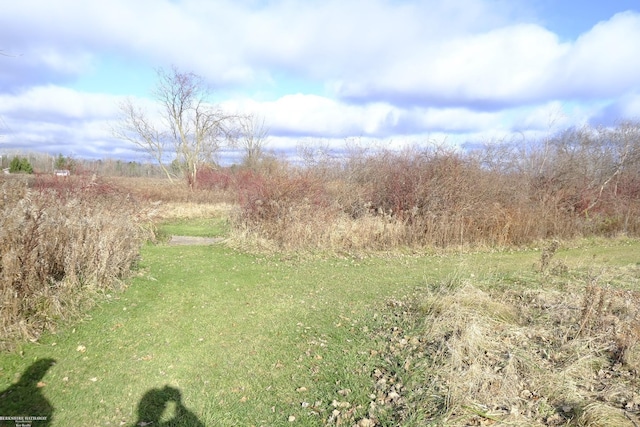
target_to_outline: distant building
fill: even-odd
[[[54,173],[57,176],[70,176],[71,174],[70,170],[64,169],[60,169],[62,170],[55,170]]]

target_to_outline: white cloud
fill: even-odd
[[[573,96],[584,99],[590,95],[594,97],[608,97],[621,95],[633,88],[640,89],[640,58],[637,41],[640,40],[640,14],[629,12],[616,15],[609,20],[600,23],[577,39],[563,61],[559,63],[555,73],[563,86],[557,85],[552,86],[560,95]]]
[[[19,49],[30,51],[35,46],[63,46],[70,52],[86,52],[107,51],[125,56],[143,56],[156,65],[165,65],[174,62],[221,82],[245,83],[264,75],[264,69],[278,67],[320,79],[336,78],[345,73],[364,73],[379,60],[393,60],[411,54],[417,46],[432,43],[462,31],[485,29],[508,21],[504,12],[483,0],[396,2],[373,0],[368,2],[339,0],[298,2],[284,0],[268,2],[259,7],[253,2],[221,1],[188,1],[178,2],[151,0],[130,1],[120,0],[98,3],[73,0],[48,1],[24,0],[7,5],[0,19],[0,37],[13,41]]]
[[[17,95],[0,95],[0,113],[15,117],[27,115],[45,122],[50,118],[63,119],[73,119],[90,120],[94,118],[112,118],[116,116],[119,97],[103,94],[82,93],[63,87],[50,85],[46,86],[33,87]]]
[[[406,138],[414,134],[422,135],[437,132],[462,133],[479,131],[488,127],[501,126],[501,114],[478,112],[462,108],[400,108],[387,103],[351,104],[316,95],[295,94],[284,96],[274,101],[257,101],[248,99],[222,103],[226,110],[257,114],[263,118],[274,136],[300,137],[305,136],[336,138],[358,137],[383,138],[394,136]]]
[[[104,94],[84,93],[61,87],[49,85],[47,86],[35,87],[15,95],[0,95],[0,113],[4,124],[2,146],[8,148],[40,152],[74,154],[91,157],[102,157],[96,150],[99,146],[103,153],[131,153],[127,144],[112,137],[109,124],[117,117],[119,97]]]
[[[351,77],[338,83],[338,94],[346,98],[358,100],[396,98],[400,102],[432,103],[438,105],[474,105],[480,109],[502,108],[507,106],[558,99],[595,99],[599,97],[616,96],[630,89],[640,87],[640,58],[637,54],[636,40],[640,40],[640,15],[626,12],[600,24],[571,44],[560,42],[556,35],[536,25],[514,25],[482,33],[459,37],[439,45],[433,50],[417,51],[415,57],[406,57],[399,61],[379,67],[375,73],[359,78]]]
[[[640,90],[630,93],[606,104],[592,114],[589,121],[595,125],[604,125],[606,126],[613,125],[620,121],[625,120],[640,122]]]
[[[0,58],[0,112],[6,122],[25,130],[24,140],[40,141],[50,135],[80,144],[122,144],[109,139],[101,127],[117,113],[118,96],[81,92],[62,87],[112,57],[115,71],[130,61],[152,67],[172,65],[203,75],[223,94],[222,103],[232,108],[260,112],[266,119],[279,143],[294,145],[299,138],[362,138],[419,140],[434,135],[453,135],[458,141],[533,129],[541,132],[558,110],[564,125],[606,116],[640,114],[640,56],[636,54],[640,31],[640,14],[628,12],[606,19],[573,41],[562,41],[517,6],[523,2],[485,0],[417,1],[377,0],[274,1],[137,0],[115,0],[108,2],[24,0],[5,4],[0,19],[0,38],[14,44],[3,48],[21,56]],[[245,89],[266,94],[261,100],[246,100]],[[303,91],[297,84],[322,89]]]
[[[313,79],[336,87],[338,96],[363,102],[412,103],[456,106],[473,105],[479,109],[497,108],[522,102],[546,101],[558,97],[581,98],[616,95],[640,84],[640,75],[634,72],[640,65],[635,41],[640,39],[640,15],[628,12],[604,21],[572,43],[562,43],[555,34],[538,25],[518,21],[515,3],[478,0],[396,2],[387,0],[357,1],[336,0],[299,2],[283,0],[269,2],[201,1],[116,0],[100,3],[63,0],[54,3],[34,0],[10,3],[0,20],[0,36],[39,58],[39,65],[49,72],[75,76],[88,67],[92,57],[103,52],[128,58],[144,58],[151,67],[175,64],[203,75],[220,85],[268,85],[279,74],[294,75],[300,79]],[[36,67],[31,58],[24,67]]]

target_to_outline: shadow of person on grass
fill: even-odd
[[[154,427],[158,426],[163,427],[204,427],[204,424],[197,418],[195,414],[188,410],[183,404],[180,390],[166,385],[163,389],[152,389],[145,393],[138,405],[138,419],[133,426],[139,427],[150,426]],[[167,421],[161,421],[165,412],[169,410],[169,406],[174,406],[174,417]]]
[[[42,381],[49,368],[55,364],[55,360],[47,358],[35,362],[25,370],[17,383],[0,392],[0,426],[7,426],[26,425],[35,427],[50,426],[54,409],[50,403],[44,396],[41,390],[44,385]],[[24,421],[20,421],[20,417],[24,417]]]

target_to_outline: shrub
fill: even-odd
[[[478,150],[465,152],[441,147],[414,147],[399,151],[383,150],[349,150],[345,158],[325,157],[317,162],[310,151],[305,159],[308,168],[301,171],[293,167],[275,174],[230,175],[231,187],[238,191],[241,210],[240,220],[236,222],[242,235],[271,240],[281,247],[299,248],[306,246],[339,249],[386,249],[391,247],[506,246],[527,245],[543,239],[565,239],[595,235],[611,236],[622,233],[636,236],[640,231],[640,125],[625,124],[613,129],[572,129],[534,143],[498,143]]]
[[[322,231],[330,217],[337,211],[332,208],[325,187],[309,174],[280,174],[264,176],[247,169],[237,176],[236,185],[241,212],[235,220],[237,227],[248,230],[274,242],[279,246],[285,248],[292,248],[308,246],[318,246],[319,237],[317,233]]]
[[[0,320],[1,339],[0,348],[9,349],[18,338],[36,339],[43,330],[53,330],[59,320],[75,317],[91,304],[97,293],[110,291],[121,287],[138,255],[140,246],[149,236],[148,228],[143,227],[144,218],[131,199],[116,193],[97,197],[89,189],[69,191],[53,188],[29,189],[21,183],[13,180],[4,182],[0,188],[1,203],[0,232],[0,304],[3,308]]]
[[[232,179],[231,173],[225,170],[219,170],[207,167],[198,170],[196,178],[198,183],[197,187],[211,189],[228,190],[230,187]]]

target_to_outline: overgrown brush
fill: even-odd
[[[422,425],[488,425],[494,423],[537,426],[635,426],[640,422],[640,365],[640,295],[637,291],[614,289],[597,283],[611,279],[603,273],[604,277],[572,277],[558,288],[546,284],[536,287],[483,290],[474,284],[457,279],[431,287],[427,292],[414,295],[408,300],[394,300],[381,330],[374,335],[384,348],[381,355],[385,362],[372,373],[377,397],[369,412],[369,418],[377,420],[381,425],[398,424],[414,425],[416,420],[422,420]],[[637,269],[626,276],[636,283],[640,278]]]
[[[50,183],[31,190],[17,181],[5,181],[0,188],[0,260],[0,302],[2,309],[0,316],[0,348],[9,349],[19,338],[35,340],[43,330],[53,330],[58,321],[76,316],[92,303],[97,293],[118,289],[138,256],[141,244],[150,236],[149,227],[145,227],[142,213],[132,200],[99,183],[88,181],[85,186],[66,183]]]
[[[316,246],[318,238],[317,233],[328,223],[332,222],[337,211],[330,206],[330,201],[322,184],[304,175],[298,175],[292,176],[283,174],[271,175],[262,175],[251,173],[247,175],[241,175],[237,190],[240,209],[240,213],[234,220],[236,232],[235,237],[244,232],[252,233],[275,243],[281,248],[294,248],[298,246]]]
[[[152,202],[177,203],[205,204],[218,203],[229,203],[235,201],[235,195],[231,191],[215,186],[208,186],[206,181],[199,185],[197,189],[190,189],[183,181],[178,181],[171,183],[167,178],[121,177],[109,177],[107,182],[121,191],[131,195],[137,199]]]
[[[360,249],[387,249],[400,246],[424,247],[472,246],[477,247],[518,246],[549,239],[568,239],[589,236],[639,235],[640,229],[640,125],[623,125],[613,130],[584,129],[568,131],[525,149],[515,144],[466,152],[440,147],[415,147],[404,150],[355,151],[343,158],[327,157],[321,162],[308,161],[307,169],[290,168],[275,175],[253,174],[236,188],[240,195],[241,214],[235,224],[243,239],[270,240],[276,247],[294,249],[319,248],[339,251],[356,247]]]
[[[573,237],[573,229],[552,216],[546,220],[541,217],[537,208],[533,210],[515,206],[518,196],[516,190],[510,191],[504,182],[452,154],[448,154],[444,157],[424,158],[415,153],[387,153],[361,161],[356,169],[345,171],[343,176],[327,181],[310,171],[294,171],[276,176],[254,175],[237,189],[240,199],[240,214],[234,221],[236,238],[254,240],[266,239],[279,248],[294,250],[304,248],[328,250],[385,250],[401,246],[416,247],[444,247],[462,245],[487,246],[504,246],[521,244],[553,235]]]

